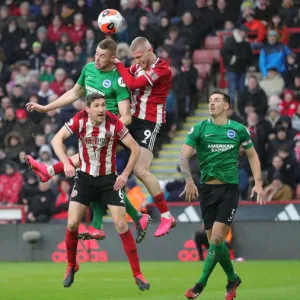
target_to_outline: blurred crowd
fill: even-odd
[[[196,84],[199,72],[193,65],[193,51],[201,48],[206,37],[228,32],[221,52],[227,73],[229,93],[236,105],[229,112],[229,117],[242,121],[248,128],[261,159],[266,181],[266,188],[270,199],[291,199],[295,193],[298,199],[297,187],[300,181],[298,164],[300,160],[300,109],[300,75],[297,56],[291,49],[297,48],[299,36],[288,37],[287,28],[300,26],[300,11],[293,0],[259,0],[255,1],[221,0],[49,0],[38,0],[22,1],[6,0],[1,2],[0,13],[0,205],[20,204],[25,205],[28,222],[43,222],[65,220],[72,181],[56,176],[48,183],[39,183],[33,172],[27,168],[24,162],[24,154],[29,154],[49,166],[57,161],[49,143],[57,130],[77,112],[86,106],[81,98],[70,106],[44,114],[26,111],[25,104],[30,101],[39,103],[43,105],[53,101],[73,87],[84,64],[94,60],[94,53],[98,43],[104,38],[114,38],[118,44],[117,55],[127,67],[131,64],[129,44],[137,36],[144,36],[150,41],[156,54],[168,62],[173,74],[172,88],[167,98],[167,123],[162,142],[171,142],[177,129],[181,128],[187,116],[192,115],[200,98]],[[105,8],[117,8],[126,19],[121,31],[112,36],[106,36],[98,29],[97,20],[99,13]],[[241,183],[241,198],[247,199],[252,180],[249,166],[242,152],[239,167]],[[77,140],[73,137],[66,141],[66,150],[69,156],[77,152]],[[133,179],[127,187],[127,191],[138,189],[137,207],[146,199]],[[168,200],[176,201],[172,188],[166,192],[173,196]],[[119,157],[118,163],[122,166],[126,158]],[[252,55],[253,49],[260,53]]]

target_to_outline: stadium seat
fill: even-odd
[[[218,49],[214,49],[216,50],[211,50],[213,53],[213,55],[215,62],[219,63],[220,61],[220,55],[221,57],[220,50]]]
[[[206,37],[206,38],[204,42],[204,48],[207,49],[221,49],[220,37],[216,36],[210,36]]]
[[[193,66],[197,69],[199,77],[204,80],[208,77],[208,74],[209,76],[212,70],[212,65],[210,64],[196,64]]]
[[[194,64],[213,64],[214,62],[214,53],[210,50],[195,50],[193,54],[193,60]]]

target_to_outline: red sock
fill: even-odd
[[[56,175],[59,174],[63,173],[64,171],[64,166],[62,162],[59,162],[57,163],[52,166],[54,171]],[[69,161],[73,167],[75,167],[71,159],[69,157]]]
[[[77,236],[78,234],[78,230],[71,232],[67,227],[66,232],[65,241],[66,243],[67,253],[68,267],[75,267],[76,265],[76,260],[77,246],[78,240]]]
[[[165,213],[169,211],[166,200],[165,201],[164,194],[162,193],[159,194],[152,198],[153,199],[157,207],[161,214]]]
[[[127,232],[120,234],[120,236],[123,246],[125,252],[128,258],[133,274],[134,278],[135,277],[142,273],[141,272],[139,263],[139,259],[137,250],[136,245],[134,239],[130,230],[127,231]]]

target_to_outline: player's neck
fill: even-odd
[[[216,125],[223,125],[227,124],[228,120],[227,115],[223,115],[219,116],[214,116],[216,117],[211,116],[212,123]]]
[[[101,69],[102,72],[108,72],[114,69],[116,67],[114,66],[116,65],[113,64],[109,65],[105,68]]]
[[[150,59],[150,66],[156,62],[157,58],[155,54],[153,52],[152,55]]]

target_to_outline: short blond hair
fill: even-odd
[[[149,49],[153,47],[151,45],[150,43],[146,38],[142,37],[138,37],[134,39],[131,44],[130,49],[133,52],[137,50],[139,48],[145,48]]]

